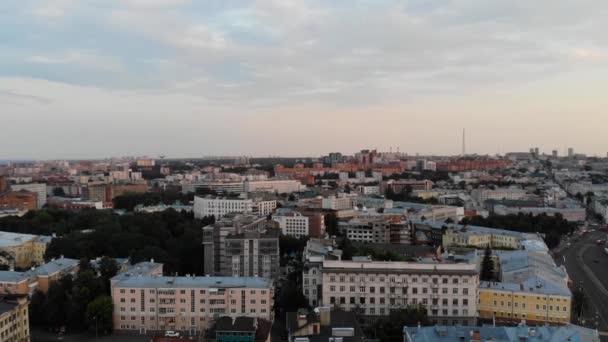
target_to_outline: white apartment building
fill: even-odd
[[[512,188],[499,188],[494,190],[488,189],[475,189],[471,191],[471,197],[478,202],[481,203],[487,200],[522,200],[527,198],[526,191],[522,189]]]
[[[298,192],[304,190],[305,187],[297,180],[259,180],[257,181],[245,181],[243,186],[245,192],[263,192],[283,194],[288,193]]]
[[[140,276],[136,277],[128,277],[113,284],[111,292],[114,310],[113,315],[114,329],[145,334],[149,332],[170,330],[183,332],[184,335],[195,336],[212,326],[214,319],[224,316],[237,317],[242,316],[253,317],[273,321],[273,299],[274,293],[272,281],[266,279],[254,277],[181,277]]]
[[[29,183],[27,184],[15,184],[11,185],[11,189],[14,191],[26,190],[32,192],[37,193],[37,198],[38,202],[37,204],[37,208],[40,209],[47,203],[47,189],[46,184],[42,183]]]
[[[302,283],[304,296],[307,298],[310,306],[315,307],[321,305],[322,295],[322,291],[321,286],[323,281],[322,276],[323,262],[326,260],[341,260],[342,251],[336,248],[334,240],[324,239],[309,239],[303,252],[302,259],[304,265],[302,273]]]
[[[351,197],[339,197],[331,196],[323,199],[321,205],[322,209],[337,210],[348,210],[353,209],[353,201]]]
[[[340,308],[347,311],[356,310],[368,316],[388,316],[391,311],[410,305],[422,305],[427,308],[429,317],[433,324],[450,325],[474,325],[477,312],[477,290],[479,282],[478,273],[475,263],[457,263],[421,262],[417,263],[405,262],[366,262],[344,261],[323,261],[322,301],[324,306]]]
[[[257,200],[241,198],[205,197],[195,196],[193,209],[195,218],[200,218],[213,215],[217,219],[229,213],[253,213],[262,216],[270,215],[275,208],[276,210],[276,200]]]
[[[298,238],[308,236],[309,234],[309,219],[307,216],[303,216],[300,212],[290,211],[288,212],[278,212],[273,215],[273,220],[278,222],[280,228],[283,235],[289,236],[293,236]]]

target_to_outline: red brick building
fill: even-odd
[[[24,190],[19,191],[11,191],[0,194],[0,210],[15,210],[24,211],[35,210],[37,207],[37,193],[31,192]]]

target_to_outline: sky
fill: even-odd
[[[467,152],[485,154],[504,153],[538,147],[549,154],[555,148],[563,155],[569,146],[580,152],[605,156],[608,151],[606,132],[608,125],[608,1],[592,0],[230,0],[0,0],[0,158],[54,159],[59,158],[95,158],[129,155],[196,157],[208,155],[317,156],[333,151],[348,153],[367,148],[426,154],[460,154],[462,128],[467,129]]]

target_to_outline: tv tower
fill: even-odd
[[[462,156],[464,157],[466,154],[466,132],[465,128],[463,128],[462,133]]]

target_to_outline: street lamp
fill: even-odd
[[[97,341],[98,337],[98,324],[97,317],[95,316],[93,316],[93,318],[95,322],[95,341]]]

